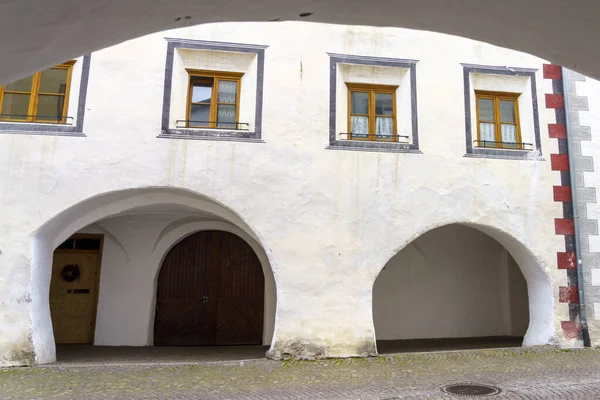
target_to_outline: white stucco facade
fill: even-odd
[[[511,254],[527,282],[529,312],[527,333],[519,322],[511,323],[511,301],[491,305],[506,324],[493,331],[469,330],[474,335],[525,335],[524,345],[579,345],[578,340],[565,340],[559,322],[570,319],[567,305],[558,301],[559,286],[565,285],[564,272],[556,269],[556,253],[564,250],[564,240],[554,233],[554,219],[562,216],[562,205],[553,201],[552,186],[559,184],[559,175],[551,169],[548,154],[557,152],[557,143],[548,139],[547,124],[554,122],[554,115],[543,108],[545,93],[552,93],[552,83],[542,78],[543,59],[453,36],[411,30],[294,23],[263,24],[233,23],[190,27],[139,38],[92,54],[82,137],[18,133],[0,134],[1,196],[0,249],[0,365],[53,362],[55,354],[48,300],[52,250],[75,232],[104,232],[106,247],[103,256],[95,344],[144,346],[151,344],[152,306],[157,271],[166,251],[186,235],[202,229],[230,229],[250,243],[261,261],[266,279],[264,344],[271,344],[269,356],[334,357],[374,355],[377,323],[373,321],[373,286],[383,267],[424,233],[449,224],[466,225],[495,250],[489,253],[494,269]],[[203,137],[169,138],[161,132],[167,44],[164,37],[265,46],[262,94],[262,134],[260,140]],[[398,84],[398,128],[405,127],[412,135],[410,117],[418,121],[418,151],[359,151],[344,148],[330,149],[330,54],[415,60],[418,115],[408,111],[411,90],[404,91],[406,72],[387,74],[379,67],[355,67],[351,62],[339,69],[335,79],[377,79]],[[463,64],[522,68],[532,72],[527,77],[470,76],[471,90],[523,91],[519,105],[524,140],[537,147],[524,158],[465,157],[465,88]],[[169,125],[180,116],[185,86],[181,79],[181,68],[246,71],[239,118],[256,125],[257,57],[241,54],[202,56],[208,51],[178,51],[173,67]],[[535,142],[533,96],[539,105],[540,149]],[[335,103],[336,119],[343,125],[346,102]],[[396,335],[393,326],[389,338],[412,338],[420,332]],[[505,265],[506,285],[495,289],[510,293],[509,274]],[[139,282],[139,290],[124,292],[132,280]],[[483,269],[489,262],[475,257]],[[121,321],[128,321],[122,329],[113,329]],[[534,77],[537,91],[531,90]]]

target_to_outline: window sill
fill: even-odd
[[[78,128],[77,126],[72,125],[45,123],[12,122],[0,122],[0,134],[15,134],[38,135],[63,136],[85,136]]]
[[[409,143],[386,142],[359,140],[336,140],[331,142],[327,149],[336,150],[365,151],[383,152],[404,153],[422,154],[418,147]]]
[[[541,156],[537,150],[508,149],[473,148],[470,152],[466,153],[463,157],[474,158],[483,158],[500,159],[519,160],[542,161],[546,161]]]
[[[256,132],[219,130],[199,129],[168,129],[156,137],[160,138],[173,139],[198,140],[229,141],[233,141],[255,143],[264,143],[264,140],[260,139],[256,133]]]

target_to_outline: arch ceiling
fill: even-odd
[[[391,26],[434,31],[462,36],[530,53],[594,77],[600,77],[600,55],[592,45],[600,41],[600,25],[596,22],[600,14],[600,3],[596,0],[581,0],[574,2],[563,0],[515,0],[493,1],[471,0],[320,0],[237,0],[217,1],[195,0],[32,0],[26,1],[0,0],[0,55],[0,84],[9,82],[68,59],[152,32],[209,22],[291,20],[381,26]]]

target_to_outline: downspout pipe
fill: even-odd
[[[588,327],[584,291],[583,265],[581,253],[580,232],[580,219],[578,202],[577,198],[576,177],[575,173],[576,169],[574,157],[573,145],[571,132],[572,132],[570,117],[570,108],[568,79],[567,76],[570,71],[562,66],[562,78],[564,102],[565,118],[568,153],[569,169],[571,185],[572,206],[573,210],[575,250],[577,278],[578,291],[579,297],[579,311],[583,342],[584,347],[591,347],[589,332]]]

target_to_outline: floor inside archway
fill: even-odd
[[[103,365],[116,364],[121,365],[136,364],[186,364],[205,363],[229,361],[236,362],[247,360],[263,359],[269,347],[265,346],[151,346],[143,347],[121,346],[64,345],[57,345],[57,365],[71,366],[76,365]]]
[[[379,355],[416,352],[432,352],[457,350],[480,349],[509,348],[522,347],[523,337],[497,336],[493,337],[455,338],[433,339],[393,340],[377,340],[377,347]]]
[[[55,365],[63,366],[88,365],[105,365],[116,364],[120,365],[161,364],[188,364],[222,362],[237,362],[248,360],[264,359],[269,346],[152,346],[142,347],[120,346],[62,345],[57,345],[57,361]],[[379,355],[418,352],[433,352],[474,349],[513,348],[521,346],[523,337],[481,337],[478,338],[420,339],[412,340],[387,340],[377,341]]]

